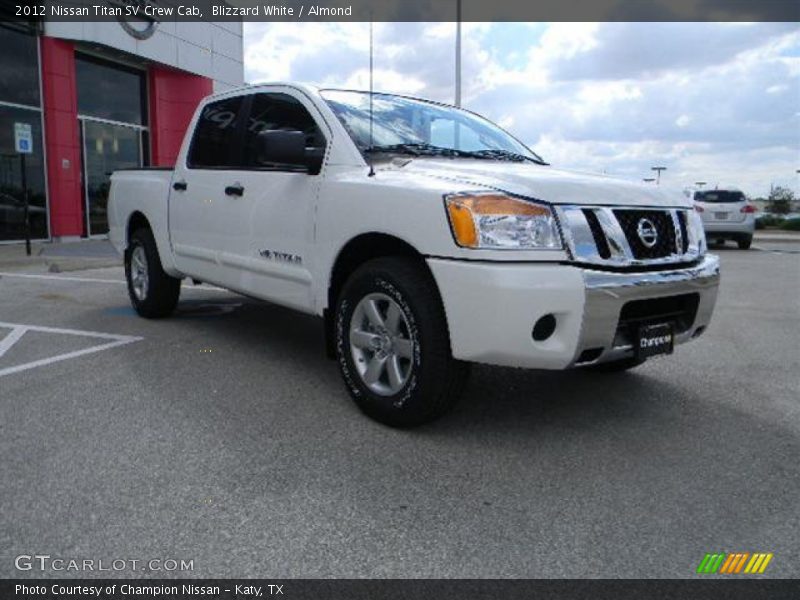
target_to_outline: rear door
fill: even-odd
[[[225,286],[237,281],[219,262],[219,254],[235,244],[240,212],[236,197],[226,193],[226,188],[236,181],[235,171],[241,163],[241,140],[246,107],[246,97],[235,96],[207,103],[201,110],[185,158],[176,165],[169,202],[170,237],[177,267],[185,274]]]
[[[712,223],[716,224],[730,222],[741,222],[745,220],[747,214],[741,211],[747,203],[744,194],[739,191],[715,190],[695,192],[694,199],[695,203],[702,208],[701,216],[704,223]]]

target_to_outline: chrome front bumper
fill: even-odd
[[[676,333],[675,344],[683,343],[702,333],[709,324],[716,300],[720,277],[719,258],[710,254],[704,256],[700,263],[690,267],[667,271],[629,273],[611,272],[588,269],[583,270],[585,284],[586,300],[578,347],[573,364],[578,365],[601,363],[631,357],[635,354],[633,346],[630,342],[621,343],[617,335],[621,311],[627,302],[696,293],[699,297],[695,318],[689,327],[684,331]],[[585,352],[602,348],[602,352],[591,360],[580,361]]]

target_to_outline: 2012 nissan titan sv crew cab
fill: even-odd
[[[470,362],[539,369],[591,368],[622,372],[701,334],[710,322],[719,283],[719,258],[707,253],[703,226],[689,199],[652,186],[556,170],[514,137],[476,114],[449,106],[401,96],[325,89],[293,84],[269,84],[214,95],[200,103],[173,168],[119,171],[113,174],[109,204],[110,238],[124,256],[129,295],[136,312],[147,318],[168,316],[176,307],[182,278],[192,278],[324,318],[328,347],[356,404],[368,415],[391,426],[413,426],[439,417],[454,404],[465,384]]]

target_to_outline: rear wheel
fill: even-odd
[[[446,413],[458,400],[468,374],[468,365],[452,359],[445,315],[434,281],[423,265],[417,261],[401,257],[387,257],[370,261],[355,271],[346,282],[337,300],[334,329],[336,357],[345,383],[352,397],[361,410],[373,419],[393,427],[411,427],[434,420]]]
[[[744,235],[737,239],[738,248],[744,250],[748,249],[751,247],[753,236],[751,235]]]
[[[163,270],[158,251],[152,232],[149,228],[140,228],[131,235],[130,243],[125,253],[125,270],[129,296],[134,308],[140,316],[148,318],[158,318],[167,316],[173,312],[178,302],[181,280],[170,276]]]

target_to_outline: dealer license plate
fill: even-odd
[[[671,323],[663,323],[643,326],[639,328],[637,337],[636,354],[638,358],[646,358],[663,354],[672,354],[674,346],[674,338],[673,327]]]

